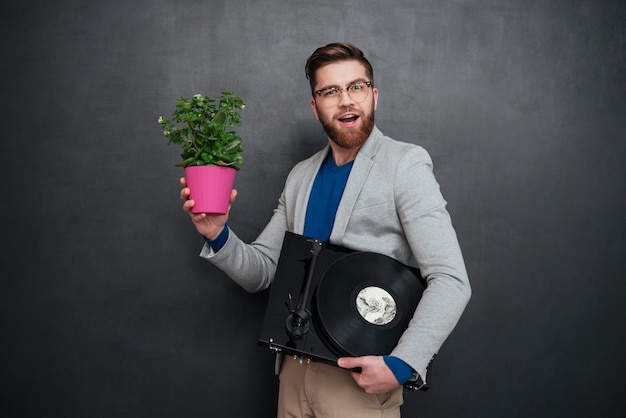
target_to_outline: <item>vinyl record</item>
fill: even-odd
[[[340,356],[385,355],[390,353],[407,327],[424,290],[424,282],[412,269],[388,256],[369,252],[355,252],[339,258],[327,268],[319,282],[314,298],[313,314],[319,329],[327,343]]]

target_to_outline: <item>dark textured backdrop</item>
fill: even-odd
[[[198,255],[202,241],[180,208],[178,150],[163,138],[156,117],[170,113],[176,97],[231,89],[246,100],[242,128],[246,162],[235,183],[240,193],[229,224],[246,240],[254,239],[271,215],[290,166],[324,145],[324,135],[311,113],[303,64],[314,48],[333,41],[352,41],[362,48],[373,63],[380,92],[377,126],[394,138],[421,144],[430,152],[461,242],[475,293],[460,324],[444,346],[433,369],[431,392],[407,395],[405,416],[444,417],[604,417],[624,415],[622,385],[625,369],[623,328],[625,283],[622,263],[626,252],[624,181],[626,177],[626,5],[623,1],[505,0],[304,1],[70,0],[3,2],[0,11],[2,50],[1,79],[0,204],[0,416],[6,417],[273,417],[276,387],[271,354],[256,344],[268,294],[248,295]]]

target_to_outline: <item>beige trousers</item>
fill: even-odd
[[[367,394],[356,384],[349,371],[333,366],[314,362],[306,364],[287,356],[283,361],[280,377],[278,408],[278,418],[399,418],[403,398],[402,387],[384,394],[374,395]]]

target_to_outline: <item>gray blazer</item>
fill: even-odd
[[[389,354],[399,357],[412,367],[426,380],[426,367],[456,325],[471,295],[471,289],[458,241],[437,182],[433,174],[430,156],[421,146],[392,140],[375,128],[357,155],[339,206],[330,239],[331,243],[362,251],[371,251],[387,255],[405,264],[417,266],[427,282],[427,287],[411,321],[395,349]],[[226,244],[215,254],[207,244],[202,250],[201,256],[210,260],[247,291],[252,292],[263,290],[271,284],[279,257],[285,231],[303,234],[307,203],[316,173],[329,151],[328,146],[311,157],[297,164],[288,176],[277,206],[269,223],[254,242],[246,244],[231,230]]]

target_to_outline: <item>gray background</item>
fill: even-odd
[[[1,81],[0,202],[0,416],[9,417],[270,417],[275,415],[276,383],[271,352],[256,345],[268,294],[248,295],[198,255],[202,241],[180,207],[178,149],[165,143],[156,118],[171,113],[176,97],[232,89],[247,102],[238,132],[244,139],[246,162],[235,183],[240,193],[229,223],[243,239],[253,240],[269,219],[290,167],[324,145],[324,136],[310,109],[303,64],[314,48],[335,41],[354,41],[373,62],[380,95],[377,125],[394,138],[423,145],[430,152],[465,255],[474,294],[462,320],[441,351],[433,368],[431,392],[407,395],[403,415],[430,417],[547,417],[622,416],[623,407],[625,284],[622,264],[626,252],[624,182],[626,63],[626,4],[622,1],[455,0],[341,1],[25,0],[1,3],[0,9],[2,49]]]

